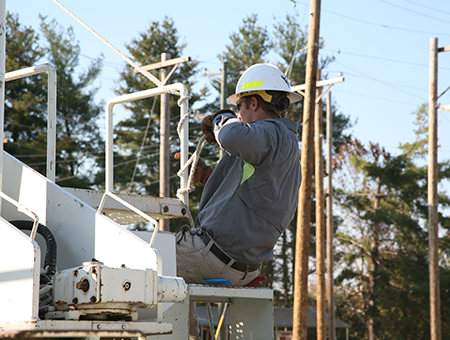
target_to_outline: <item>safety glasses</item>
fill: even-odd
[[[243,98],[239,99],[236,103],[236,105],[239,112],[240,110],[240,108],[242,104],[245,100],[245,98]]]

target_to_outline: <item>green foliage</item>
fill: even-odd
[[[150,194],[158,196],[159,188],[159,135],[160,97],[156,97],[123,104],[131,112],[131,116],[119,123],[116,129],[115,145],[119,146],[120,150],[115,158],[120,156],[130,160],[126,161],[121,164],[115,160],[116,165],[115,170],[119,190],[132,190],[136,192]],[[132,55],[135,62],[141,65],[147,65],[161,62],[161,53],[169,53],[171,59],[180,57],[185,45],[178,42],[179,37],[172,19],[165,17],[163,22],[152,22],[147,31],[139,33],[139,37],[134,39],[127,46],[128,52]],[[140,74],[136,74],[130,65],[126,65],[120,75],[120,79],[116,93],[121,95],[148,89],[157,86]],[[195,63],[182,63],[172,77],[169,83],[181,82],[189,88],[193,85],[189,80],[195,72]],[[176,102],[179,98],[171,95],[170,102],[170,110],[172,114],[171,124],[172,148],[176,148],[175,143],[179,143],[176,133],[176,127],[179,117],[179,108]],[[134,186],[130,187],[131,180],[133,180]],[[136,154],[140,158],[137,164]],[[190,104],[196,100],[195,95]],[[160,78],[156,73],[155,77]]]
[[[239,27],[238,32],[232,32],[230,35],[230,44],[226,45],[225,52],[217,56],[221,60],[226,60],[228,64],[228,71],[226,93],[226,97],[234,93],[237,82],[240,77],[241,73],[254,64],[259,63],[267,62],[265,57],[269,52],[272,46],[267,28],[263,27],[258,24],[258,14],[251,14],[243,20],[243,25]],[[220,94],[220,85],[212,81],[212,85]],[[214,109],[220,109],[220,100],[216,100]]]
[[[35,169],[44,174],[46,167],[46,103],[45,78],[41,75],[29,77],[7,82],[5,86],[5,130],[7,141],[4,145],[4,150],[29,164],[33,164]],[[19,22],[18,16],[8,13],[7,18],[6,32],[7,40],[6,71],[8,72],[36,65],[44,55],[44,51],[39,45],[39,35],[30,27],[23,27]]]
[[[428,118],[427,103],[423,103],[416,111],[411,114],[415,116],[414,126],[415,124],[416,128],[414,131],[416,136],[416,140],[414,143],[410,143],[400,144],[400,148],[407,154],[411,154],[411,156],[426,157],[428,152]]]
[[[7,13],[7,43],[6,70],[10,71],[38,65],[44,57],[57,69],[57,149],[56,170],[57,182],[67,186],[86,188],[94,186],[93,177],[85,170],[95,171],[93,164],[101,142],[96,121],[102,108],[93,102],[97,90],[90,87],[101,71],[101,58],[94,61],[85,73],[77,73],[80,50],[75,40],[72,28],[65,30],[53,20],[47,24],[46,18],[41,17],[41,29],[45,41],[31,28],[23,27],[19,22],[18,16]],[[6,87],[6,100],[5,129],[8,140],[4,149],[43,174],[46,174],[47,114],[47,75],[39,75],[9,82]],[[79,79],[74,79],[76,73]]]
[[[97,120],[102,112],[102,106],[95,103],[94,98],[97,92],[97,88],[92,88],[92,84],[101,72],[103,57],[96,58],[88,67],[87,71],[78,73],[77,78],[75,77],[79,64],[80,48],[75,39],[72,27],[65,29],[54,20],[47,22],[46,17],[41,17],[41,30],[48,44],[45,49],[48,60],[56,67],[58,88],[57,97],[57,110],[58,114],[57,131],[58,148],[57,157],[57,182],[65,186],[87,188],[94,186],[95,173],[90,173],[84,170],[83,167],[91,167],[97,158],[98,152],[103,145],[97,124]]]
[[[339,170],[338,175],[345,178],[335,196],[343,211],[342,222],[336,235],[338,241],[336,262],[339,274],[335,281],[338,286],[337,303],[339,317],[351,324],[351,338],[358,339],[367,338],[368,326],[372,320],[374,327],[373,332],[380,339],[406,339],[429,338],[428,248],[427,215],[427,172],[425,167],[417,167],[410,155],[392,156],[376,144],[371,144],[366,149],[358,140],[353,140],[348,146],[342,147],[341,152],[336,158],[336,165]],[[449,164],[445,162],[440,165],[439,179],[448,179]],[[448,198],[441,192],[440,210],[449,209]],[[449,218],[440,214],[440,225],[448,228]],[[441,268],[442,275],[447,279],[450,272],[450,268],[446,266]],[[448,299],[449,292],[442,286],[441,295],[444,300]],[[450,311],[448,306],[441,305],[443,314],[447,315]],[[442,318],[443,328],[449,328],[448,319]],[[449,249],[444,247],[445,240],[441,245],[443,252],[448,253]],[[345,167],[352,169],[346,172]]]
[[[140,100],[124,104],[130,112],[130,117],[118,123],[115,132],[115,138],[114,143],[117,147],[114,158],[114,181],[117,191],[125,191],[159,196],[159,162],[160,96],[152,98]],[[147,30],[141,33],[127,45],[128,52],[132,55],[135,62],[140,65],[148,65],[160,62],[163,53],[170,53],[170,59],[181,57],[186,45],[179,42],[180,38],[172,18],[166,17],[162,22],[156,21],[152,22]],[[189,103],[190,107],[203,96],[207,94],[206,88],[201,89],[199,93],[193,93],[194,77],[197,73],[197,62],[187,62],[179,65],[167,84],[176,83],[182,83],[187,87],[191,97]],[[140,74],[136,74],[130,66],[126,65],[121,73],[116,92],[119,95],[145,90],[157,86]],[[179,140],[177,130],[180,109],[177,103],[179,96],[170,96],[170,148],[172,156],[179,151]],[[170,161],[170,196],[175,197],[179,184],[177,173],[180,164],[171,156]],[[190,147],[193,152],[195,145],[201,133],[198,122],[190,119]],[[201,193],[201,186],[190,195],[194,215],[199,202]],[[177,230],[182,223],[186,224],[187,220],[171,220],[171,230]],[[207,158],[209,152],[205,152],[201,155]],[[154,70],[154,77],[161,78]]]
[[[305,82],[306,63],[307,53],[306,49],[308,36],[308,32],[303,30],[300,26],[298,16],[287,14],[285,19],[274,25],[274,50],[282,59],[275,64],[288,76],[292,86],[304,84]],[[337,152],[340,145],[347,142],[346,141],[351,137],[343,132],[351,127],[351,123],[348,116],[339,113],[335,103],[331,103],[331,110],[333,118],[333,144]],[[287,117],[299,122],[299,135],[301,137],[303,121],[303,101],[290,105]],[[325,71],[328,65],[334,61],[334,57],[319,53],[318,67],[322,72],[322,80],[328,77]],[[326,108],[323,104],[323,130],[326,131]],[[325,44],[321,39],[319,43],[319,48],[322,49]]]
[[[267,57],[272,49],[281,57],[281,61],[274,62],[282,71],[287,73],[292,85],[303,84],[305,80],[306,60],[306,51],[301,49],[307,44],[307,32],[301,30],[296,16],[287,15],[285,19],[275,24],[272,37],[266,27],[258,25],[258,16],[254,14],[245,18],[241,27],[230,35],[231,43],[226,46],[226,51],[218,57],[226,59],[230,73],[227,82],[227,95],[234,93],[236,84],[240,76],[239,72],[256,63],[271,62]],[[274,288],[275,301],[278,306],[292,307],[293,279],[291,274],[294,268],[294,263],[296,224],[296,218],[294,218],[290,226],[279,240],[274,252],[274,260],[264,264],[262,273],[267,276],[267,280],[263,285]],[[349,118],[337,112],[336,106],[332,104],[334,145],[336,149],[350,137],[343,132],[351,126]],[[303,111],[303,101],[289,106],[288,117],[300,123],[299,136],[300,143]],[[319,64],[322,70],[334,59],[326,56],[321,58]],[[312,237],[311,253],[314,254],[314,237]],[[216,90],[220,92],[219,85],[212,83]],[[217,109],[219,100],[214,101]],[[314,236],[314,226],[311,232]],[[314,222],[314,208],[312,212]]]

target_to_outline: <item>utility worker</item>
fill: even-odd
[[[232,110],[221,110],[205,118],[202,122],[202,131],[206,134],[208,143],[216,143],[225,151],[222,158],[211,174],[209,169],[203,164],[197,167],[197,177],[205,182],[195,229],[184,228],[176,235],[177,247],[177,274],[189,283],[206,284],[211,279],[224,279],[227,284],[245,286],[258,276],[262,262],[272,258],[274,247],[279,237],[294,217],[301,178],[301,173],[297,132],[297,123],[284,117],[289,104],[301,101],[302,95],[292,92],[288,78],[276,67],[270,64],[255,64],[246,70],[239,80],[234,94],[228,98],[228,102],[238,107],[238,117]]]

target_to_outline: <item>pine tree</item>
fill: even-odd
[[[46,17],[41,16],[41,30],[47,42],[45,49],[47,58],[57,69],[57,118],[57,166],[56,171],[57,183],[65,186],[83,188],[91,188],[95,186],[95,176],[97,169],[94,163],[104,148],[97,123],[99,117],[102,111],[102,107],[94,102],[97,89],[91,85],[101,72],[102,64],[102,57],[97,58],[90,64],[86,72],[79,72],[77,68],[79,64],[80,48],[75,38],[72,27],[66,29],[54,19],[47,23]]]
[[[306,52],[304,48],[307,44],[308,33],[302,30],[298,22],[299,17],[288,14],[285,19],[274,25],[274,33],[273,46],[275,50],[282,59],[276,64],[289,78],[292,86],[303,84],[305,80],[306,60]],[[275,254],[277,261],[276,276],[279,281],[282,290],[281,294],[284,298],[283,305],[288,306],[292,306],[293,301],[292,296],[293,286],[292,273],[295,251],[296,218],[294,218],[289,228],[285,231],[287,240],[281,238],[278,244]],[[349,117],[339,113],[335,105],[332,105],[333,125],[333,143],[336,150],[349,139],[349,135],[345,134],[345,130],[351,127]],[[303,112],[303,101],[290,105],[287,117],[299,122],[299,130],[298,135],[300,140],[301,133]],[[324,70],[334,59],[333,57],[325,56],[321,56],[319,62],[319,69]],[[310,255],[315,257],[315,248],[314,237],[311,237]],[[315,209],[312,209],[312,216],[311,221],[315,221]],[[313,224],[311,231],[311,235],[315,235],[315,228]],[[324,118],[324,124],[323,131],[326,131],[326,121]],[[321,41],[320,45],[322,49],[325,43]],[[325,105],[323,115],[326,118]]]
[[[114,144],[116,146],[114,160],[115,165],[114,176],[115,189],[144,194],[159,196],[159,162],[160,96],[124,104],[130,113],[130,117],[118,123],[115,132],[116,136]],[[166,16],[162,22],[156,21],[152,22],[147,30],[141,33],[127,45],[128,51],[134,61],[140,65],[147,65],[160,62],[162,53],[169,53],[171,59],[181,57],[186,44],[180,42],[180,38],[173,20]],[[181,83],[187,87],[190,95],[189,106],[193,107],[194,103],[208,93],[204,87],[199,93],[193,93],[194,77],[197,72],[197,62],[193,61],[186,63],[179,64],[168,84]],[[121,73],[116,93],[121,95],[156,87],[157,86],[140,74],[135,74],[133,69],[127,64]],[[170,144],[171,153],[175,154],[179,149],[179,140],[176,129],[180,118],[180,109],[177,103],[180,98],[172,94],[170,98],[171,121],[170,126],[171,131]],[[180,163],[172,157],[170,165],[171,189],[170,197],[175,197],[179,184],[177,173]],[[201,133],[199,123],[190,119],[190,150],[194,151],[196,143]],[[196,190],[190,195],[193,211],[198,204],[202,188]],[[185,220],[172,220],[171,227],[175,231],[178,223],[186,223]],[[154,76],[159,79],[159,75],[155,71]]]
[[[41,173],[46,174],[46,133],[47,111],[46,104],[47,100],[45,91],[46,85],[43,74],[7,82],[5,86],[5,126],[6,142],[4,146],[5,151],[25,162]],[[37,65],[43,56],[45,51],[39,46],[39,35],[30,27],[25,27],[20,24],[18,16],[8,12],[6,30],[7,41],[6,50],[6,71],[9,72]]]
[[[258,14],[251,14],[244,19],[242,25],[237,32],[232,32],[229,37],[230,43],[225,46],[225,52],[217,56],[221,60],[226,60],[228,64],[228,70],[226,94],[228,96],[234,93],[237,82],[241,75],[246,69],[254,64],[259,63],[268,62],[265,58],[272,46],[267,28],[263,27],[258,24]],[[216,109],[220,109],[220,95],[214,103]],[[220,85],[213,82],[212,85],[220,94]]]
[[[337,234],[338,246],[337,263],[340,273],[336,280],[337,288],[337,304],[340,317],[353,325],[351,329],[352,338],[408,339],[427,338],[429,333],[428,268],[427,260],[428,254],[427,231],[427,200],[426,167],[418,167],[408,155],[404,154],[394,157],[376,144],[370,144],[367,149],[357,140],[353,140],[351,144],[344,146],[335,161],[340,171],[341,184],[336,196],[342,209],[342,223]],[[442,314],[443,330],[449,328],[448,315],[450,311],[447,305],[442,304]],[[448,178],[450,174],[450,164],[445,162],[440,165],[440,179]],[[449,198],[441,193],[440,203],[442,210],[449,206]],[[450,219],[440,214],[440,225],[448,230]],[[449,292],[445,289],[441,290],[442,301],[449,301]],[[442,267],[441,274],[448,283],[449,268]],[[442,250],[448,253],[448,248]]]
[[[89,88],[101,70],[101,58],[94,61],[85,73],[78,73],[78,79],[75,79],[80,51],[71,27],[66,31],[53,20],[47,23],[45,18],[41,16],[41,29],[44,39],[40,38],[34,29],[20,25],[18,15],[7,14],[7,46],[6,69],[10,71],[42,64],[44,60],[51,63],[57,70],[57,150],[56,169],[57,183],[67,186],[86,188],[95,186],[93,174],[88,172],[97,170],[93,164],[102,145],[96,121],[102,108],[93,102],[96,89]],[[42,74],[6,83],[6,94],[5,129],[8,142],[4,145],[6,150],[43,174],[46,174],[47,114],[47,74]]]

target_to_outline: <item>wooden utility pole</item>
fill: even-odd
[[[306,340],[307,334],[307,311],[308,289],[308,267],[310,235],[311,196],[312,187],[312,183],[313,138],[314,128],[315,90],[316,90],[319,41],[320,11],[320,0],[311,0],[311,6],[310,15],[305,84],[306,82],[303,118],[301,161],[302,179],[299,195],[296,240],[294,286],[293,332],[293,339],[298,340],[302,339]]]
[[[159,196],[162,197],[170,197],[170,146],[169,142],[170,138],[170,94],[165,94],[161,95],[160,112],[160,173]],[[147,71],[161,69],[160,72],[161,84],[166,85],[170,78],[177,68],[178,64],[190,61],[191,57],[183,57],[170,59],[170,53],[162,53],[161,58],[161,62],[143,66],[140,68]],[[170,227],[170,220],[160,220],[160,230],[164,230],[169,231]],[[174,66],[169,73],[167,68],[167,67]],[[139,71],[135,69],[134,72],[138,73]]]
[[[370,255],[370,269],[371,275],[369,275],[369,295],[368,318],[367,322],[368,332],[368,340],[375,340],[379,339],[378,335],[380,330],[377,315],[378,317],[377,292],[377,288],[379,280],[380,246],[380,234],[381,228],[379,223],[375,223],[374,225],[371,225],[371,238],[372,236]],[[377,182],[375,198],[374,197],[373,210],[375,214],[378,210],[381,202],[381,182],[379,176],[376,181]]]
[[[315,150],[315,174],[316,218],[316,266],[317,288],[317,299],[316,303],[317,309],[317,336],[317,340],[326,340],[326,301],[325,278],[325,227],[324,204],[324,188],[323,181],[324,173],[323,150],[323,123],[322,100],[316,101],[315,110],[314,124]],[[316,86],[316,98],[321,97],[322,88]],[[317,80],[321,80],[321,71],[317,70]]]
[[[222,59],[222,64],[221,79],[220,83],[221,87],[221,103],[220,108],[224,110],[226,103],[226,97],[227,75],[227,61],[224,59]],[[227,332],[226,327],[222,327],[217,337],[217,340],[225,340],[229,337],[227,337]],[[219,315],[221,315],[225,309],[227,304],[223,303],[218,303],[217,307]],[[220,160],[223,156],[223,152],[222,148],[219,148],[219,158]]]
[[[220,83],[221,85],[221,104],[220,108],[223,109],[225,108],[226,102],[227,92],[226,94],[227,82],[227,72],[228,74],[227,66],[227,62],[224,58],[222,61],[222,73],[221,71],[222,78]]]
[[[429,113],[428,140],[428,212],[429,234],[429,259],[430,293],[430,330],[431,340],[441,340],[440,292],[439,263],[438,210],[438,199],[437,186],[439,181],[438,176],[437,137],[438,125],[437,113],[438,105],[437,89],[438,67],[438,52],[450,52],[450,45],[438,49],[438,38],[430,38],[430,57],[429,80],[429,105],[428,109]],[[449,111],[449,105],[439,107],[439,109]]]
[[[222,73],[221,71],[222,76],[220,84],[221,84],[221,104],[220,109],[225,109],[226,104],[227,90],[226,92],[227,86],[227,77],[228,71],[227,66],[227,62],[223,57],[222,62]],[[224,152],[222,148],[219,148],[219,161],[223,156],[223,152]],[[224,329],[221,334],[221,338],[217,339],[220,340],[224,340],[225,338]],[[219,304],[219,307],[223,308],[224,307],[220,307],[224,304]]]
[[[171,66],[175,66],[170,73],[170,75],[174,72],[178,64],[190,61],[192,59],[188,56],[186,57],[181,57],[168,60],[144,66],[141,67],[142,70],[149,71]],[[134,73],[139,73],[140,71],[136,69],[135,68]]]
[[[430,57],[429,80],[429,117],[428,156],[428,206],[429,240],[429,257],[430,303],[430,330],[431,340],[441,340],[440,300],[439,270],[438,237],[438,204],[437,189],[438,177],[437,154],[437,71],[438,38],[430,38]]]
[[[326,161],[327,183],[326,214],[326,242],[327,264],[327,284],[328,288],[327,290],[328,312],[328,328],[329,340],[335,340],[335,334],[334,289],[334,264],[333,253],[334,255],[333,246],[334,231],[333,220],[333,211],[332,207],[333,201],[332,172],[332,124],[331,99],[331,92],[327,92],[326,116],[327,157]]]
[[[170,134],[170,94],[166,93],[161,95],[160,110],[160,171],[159,194],[160,197],[170,197],[170,146],[169,142]],[[170,231],[170,219],[164,219],[159,222],[160,230]],[[168,73],[168,68],[160,68],[160,74],[161,82],[165,84]],[[170,53],[162,53],[161,58],[161,62],[163,63],[170,59]]]

